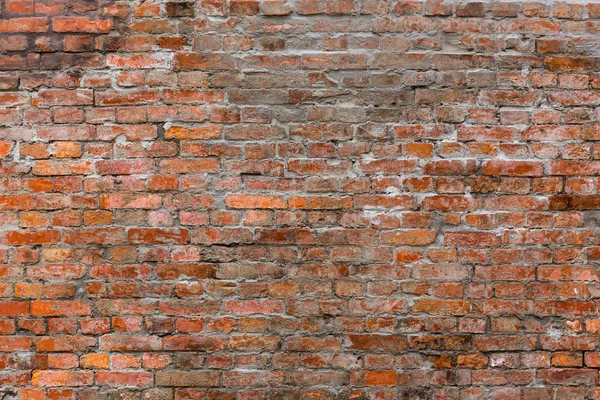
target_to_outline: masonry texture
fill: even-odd
[[[192,1],[2,0],[0,18],[0,398],[26,400],[363,399],[367,400],[600,399],[599,377],[600,361],[600,195],[598,191],[600,172],[600,3],[518,2],[469,3],[407,0],[202,0]]]

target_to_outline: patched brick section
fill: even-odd
[[[25,400],[404,399],[599,399],[600,199],[600,113],[600,5],[595,2],[391,0],[0,0],[0,398]]]

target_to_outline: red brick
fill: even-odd
[[[205,158],[203,159],[176,159],[164,160],[160,162],[160,168],[163,173],[198,173],[215,172],[219,170],[219,160],[215,158]]]
[[[81,36],[66,36],[64,40],[64,48],[65,52],[81,52],[92,51],[94,47],[95,42],[93,37]]]
[[[55,32],[67,32],[90,33],[94,34],[103,33],[108,33],[113,27],[113,21],[109,19],[103,20],[93,20],[83,17],[55,17],[52,22],[52,30]]]
[[[87,315],[91,314],[91,308],[89,303],[78,301],[46,301],[40,300],[31,302],[31,315],[36,316],[52,316],[75,315]]]
[[[511,161],[492,160],[485,163],[483,172],[486,175],[515,176],[543,176],[544,171],[544,167],[543,163],[539,162]]]
[[[96,384],[100,386],[119,387],[127,386],[140,387],[147,387],[153,385],[153,374],[150,372],[96,372]]]
[[[6,0],[6,7],[7,11],[11,13],[22,14],[32,14],[34,10],[34,0]]]
[[[232,69],[234,66],[234,60],[230,55],[219,53],[212,53],[210,57],[204,54],[198,54],[176,53],[174,57],[175,69],[178,70],[198,69],[217,70],[223,70]]]
[[[0,32],[11,33],[26,33],[30,32],[35,33],[42,33],[48,31],[48,19],[43,17],[24,17],[22,18],[17,18],[3,19],[0,23]]]
[[[589,195],[557,195],[549,197],[549,208],[552,210],[591,210],[600,209],[600,195],[591,194]]]
[[[465,315],[469,313],[471,309],[471,302],[460,300],[419,300],[412,309],[416,312],[437,315],[454,315],[456,316]]]
[[[5,231],[5,242],[12,246],[30,245],[53,244],[59,243],[60,237],[60,232],[56,230],[39,230],[35,231]]]
[[[422,230],[406,230],[402,231],[396,231],[382,234],[381,238],[381,242],[385,244],[389,244],[409,246],[424,246],[432,244],[435,240],[437,235],[436,231]]]
[[[127,193],[124,194],[117,193],[113,194],[100,195],[100,207],[109,209],[116,208],[134,208],[151,209],[158,208],[161,203],[161,197],[157,195]]]
[[[405,351],[408,345],[407,339],[405,336],[373,334],[367,335],[362,335],[354,334],[348,336],[345,342],[344,347],[351,349],[364,350],[375,350],[375,349],[383,351]]]
[[[223,131],[222,127],[211,125],[207,126],[197,127],[172,126],[167,129],[165,133],[165,139],[179,139],[202,140],[207,140],[216,139],[220,138]]]
[[[48,370],[38,370],[33,371],[31,381],[34,386],[41,386],[45,387],[54,386],[91,386],[94,382],[94,374],[90,371],[70,371]]]
[[[22,195],[17,194],[13,195],[0,195],[0,209],[4,210],[29,210],[34,208],[34,200],[33,196],[24,194]]]
[[[156,351],[162,349],[162,342],[160,338],[155,336],[137,336],[113,334],[103,336],[100,340],[100,350],[125,351],[139,350],[142,351]]]
[[[154,90],[136,90],[134,91],[121,92],[119,91],[103,91],[95,93],[95,104],[99,106],[117,106],[126,105],[147,104],[155,102],[158,100],[159,96],[158,92]]]
[[[162,92],[162,98],[167,103],[199,103],[201,104],[218,103],[223,101],[223,92],[215,90],[182,90],[164,89]]]
[[[397,380],[396,371],[353,371],[351,377],[351,383],[358,386],[394,386],[397,384]]]
[[[581,134],[581,127],[577,126],[536,126],[527,129],[521,133],[521,137],[526,140],[553,141],[578,139]]]
[[[129,141],[138,141],[142,140],[155,139],[157,135],[157,127],[150,125],[114,125],[112,126],[98,126],[96,129],[96,135],[99,140],[114,140],[120,136],[124,136]]]
[[[155,168],[154,162],[151,160],[102,160],[96,162],[96,170],[99,175],[119,175],[142,174],[152,173]]]
[[[479,141],[493,141],[510,142],[516,137],[517,131],[515,128],[503,127],[462,126],[458,126],[458,139],[462,141],[478,140]]]
[[[183,336],[176,335],[168,337],[165,341],[165,349],[172,350],[202,351],[212,351],[224,349],[226,345],[226,341],[225,338],[201,336]]]
[[[109,358],[108,354],[86,354],[81,357],[80,362],[82,368],[89,369],[109,369]]]
[[[128,239],[130,243],[137,244],[167,244],[171,243],[182,244],[188,242],[189,238],[189,234],[187,229],[181,229],[177,230],[157,228],[134,228],[128,230]]]
[[[595,266],[600,257],[595,211],[599,209],[600,133],[596,112],[600,102],[600,57],[594,55],[600,7],[595,3],[413,0],[220,0],[114,1],[2,0],[0,25],[0,203],[0,384],[20,399],[130,398],[167,399],[368,398],[529,399],[598,397],[598,274]]]
[[[72,105],[93,105],[93,93],[91,90],[79,89],[47,89],[45,90],[39,90],[37,98],[32,102],[39,107],[45,107],[61,105],[61,106]]]
[[[6,352],[25,351],[29,351],[31,347],[31,337],[23,336],[0,336],[0,347],[1,351]]]
[[[422,207],[426,210],[462,211],[472,211],[480,207],[481,203],[476,199],[471,197],[441,195],[443,196],[435,196],[427,197],[423,200]]]
[[[545,384],[564,385],[582,385],[597,384],[598,378],[597,374],[595,370],[587,369],[555,369],[551,370],[538,371],[536,374],[536,379]]]
[[[233,208],[266,209],[287,208],[287,202],[280,197],[270,196],[258,196],[239,194],[232,194],[227,196],[225,202],[228,207]]]
[[[93,140],[95,136],[95,130],[93,126],[65,125],[66,126],[38,127],[38,137],[42,140],[46,141],[55,140],[82,140],[84,141]]]
[[[259,13],[259,2],[255,0],[231,0],[230,7],[230,13],[233,15],[254,15]]]
[[[57,161],[37,161],[33,167],[32,174],[40,176],[56,176],[79,175],[87,175],[92,174],[94,169],[92,161],[83,160],[71,161],[55,160]]]
[[[156,271],[157,276],[162,279],[177,279],[183,276],[187,276],[194,277],[198,279],[212,278],[215,277],[215,268],[209,264],[164,264],[157,266]]]
[[[27,302],[8,302],[4,301],[0,303],[0,316],[5,317],[12,317],[27,316],[29,313],[29,306]]]
[[[446,232],[444,236],[444,241],[446,245],[455,246],[477,246],[481,247],[492,246],[499,246],[501,243],[501,238],[495,234],[487,232]]]

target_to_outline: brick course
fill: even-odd
[[[405,0],[0,0],[0,392],[5,400],[88,400],[463,399],[599,399],[600,178],[600,2],[461,2]]]

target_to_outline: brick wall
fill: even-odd
[[[600,105],[600,3],[543,2],[442,2],[435,0],[199,0],[195,1],[2,0],[0,12],[0,387],[5,399],[49,400],[346,399],[384,400],[407,399],[598,399],[600,261],[600,126],[596,107]]]

